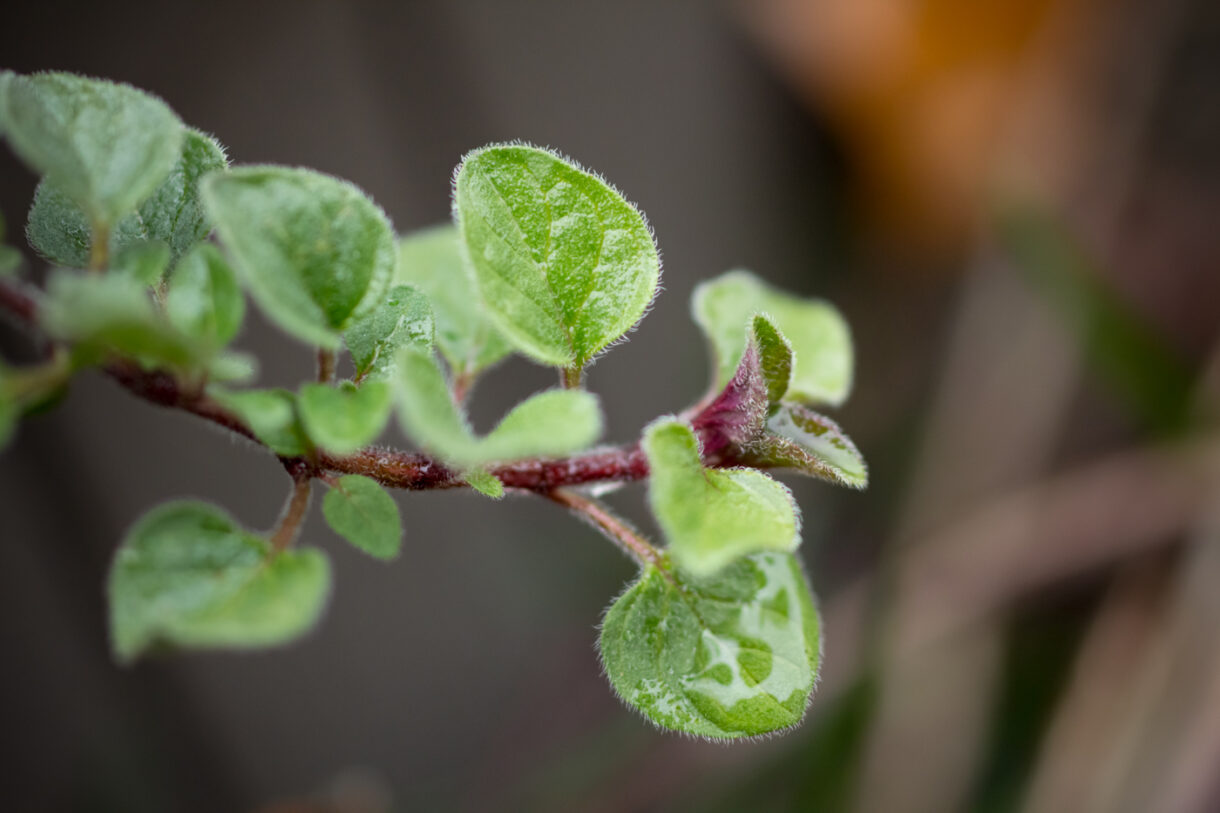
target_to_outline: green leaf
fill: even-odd
[[[269,447],[275,454],[286,457],[297,457],[306,454],[312,446],[298,416],[297,399],[293,392],[282,389],[249,390],[230,392],[213,387],[212,394],[222,405],[235,412],[248,424],[258,439]]]
[[[692,298],[692,315],[711,343],[715,357],[717,389],[727,384],[736,370],[746,344],[745,327],[756,313],[765,313],[789,342],[793,356],[791,376],[787,394],[789,398],[810,403],[841,404],[850,392],[852,382],[853,352],[849,328],[839,312],[826,301],[800,299],[774,289],[746,271],[733,271],[697,286]]]
[[[385,381],[369,381],[358,387],[350,382],[343,382],[337,386],[315,383],[307,384],[301,388],[298,403],[301,422],[315,445],[329,452],[340,455],[352,453],[366,446],[380,435],[388,420],[391,408],[391,388]]]
[[[854,444],[835,422],[798,404],[783,404],[768,418],[764,435],[748,448],[742,457],[746,464],[756,466],[790,468],[809,475],[856,488],[865,488],[868,482],[868,471],[866,463]]]
[[[436,344],[456,379],[470,380],[508,355],[513,348],[493,325],[481,301],[472,276],[461,253],[457,228],[451,225],[444,225],[409,234],[400,240],[396,280],[417,286],[430,299],[436,323]]]
[[[521,351],[546,364],[579,369],[640,321],[657,290],[660,265],[657,249],[642,214],[599,177],[550,152],[528,145],[495,145],[468,153],[458,169],[455,182],[455,214],[484,305],[504,335]]]
[[[224,149],[208,135],[188,129],[177,164],[158,189],[134,211],[121,218],[112,230],[110,248],[112,255],[134,242],[149,240],[162,241],[169,246],[171,258],[177,260],[211,231],[199,199],[198,182],[205,173],[227,167]],[[88,266],[93,237],[89,217],[71,198],[48,179],[44,179],[37,187],[27,223],[27,238],[38,253],[51,262],[64,267],[81,268]]]
[[[170,321],[185,333],[196,337],[213,347],[223,347],[235,337],[244,318],[245,300],[232,270],[215,246],[205,243],[190,250],[177,264],[169,277],[166,299],[166,312]]]
[[[409,285],[398,285],[390,289],[385,298],[370,312],[353,323],[343,335],[352,358],[358,380],[366,377],[383,378],[391,374],[398,349],[408,345],[431,351],[434,330],[432,309],[427,296]]]
[[[662,728],[720,740],[768,734],[800,723],[811,695],[820,663],[820,623],[807,582],[794,555],[780,553],[761,553],[739,560],[712,578],[697,580],[651,567],[607,610],[598,642],[607,676],[619,696]]]
[[[697,576],[711,575],[743,555],[766,550],[792,551],[800,544],[798,510],[790,493],[783,485],[755,469],[707,469],[702,465],[698,440],[691,428],[674,419],[660,419],[645,430],[642,446],[649,461],[648,495],[651,508],[664,532],[675,560],[685,571]]]
[[[414,348],[407,348],[400,354],[397,379],[400,420],[409,437],[422,447],[436,454],[444,461],[461,469],[476,468],[492,462],[502,462],[526,457],[563,455],[585,448],[596,440],[602,429],[602,417],[596,397],[582,390],[552,390],[537,394],[514,407],[489,434],[482,438],[475,438],[464,415],[455,404],[443,375],[432,357]]]
[[[464,478],[468,485],[477,492],[495,500],[503,498],[505,491],[502,481],[494,475],[484,470],[477,469],[467,473]]]
[[[352,544],[374,557],[385,560],[394,559],[398,554],[401,546],[402,530],[399,512],[395,501],[375,480],[359,475],[345,475],[324,496],[322,508],[325,519],[333,530]]]
[[[342,331],[377,305],[390,283],[396,260],[393,231],[383,211],[351,183],[309,170],[269,166],[249,166],[207,176],[202,183],[202,198],[237,271],[257,303],[282,329],[305,342],[329,349],[337,349]]]
[[[45,176],[82,209],[95,227],[111,227],[154,193],[170,173],[179,157],[185,130],[177,116],[160,99],[129,86],[63,73],[40,73],[27,76],[12,75],[6,80],[0,113],[6,137],[16,154],[36,172]]]
[[[164,275],[170,260],[170,251],[168,245],[160,241],[141,241],[128,244],[115,254],[109,270],[113,273],[124,275],[144,286],[155,286]]]
[[[110,615],[113,650],[120,661],[128,664],[153,646],[164,644],[195,648],[251,648],[287,643],[311,629],[321,616],[330,588],[330,568],[322,552],[310,549],[272,553],[265,541],[244,531],[224,511],[203,502],[181,501],[158,506],[139,520],[127,535],[114,560],[109,580]]]
[[[210,357],[208,350],[192,338],[180,332],[154,309],[146,287],[129,276],[90,274],[61,270],[50,277],[45,298],[40,308],[40,323],[50,337],[74,344],[73,349],[82,363],[97,363],[109,352],[131,358],[148,367],[166,366],[182,369],[197,369],[205,367]]]

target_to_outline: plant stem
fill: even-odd
[[[89,269],[94,272],[100,272],[105,270],[109,262],[110,227],[94,222],[92,229],[89,265]]]
[[[311,494],[311,475],[304,466],[289,466],[289,472],[293,479],[293,488],[284,506],[277,524],[270,537],[272,550],[277,553],[290,547],[297,537],[309,506]]]
[[[336,369],[336,356],[335,351],[325,348],[319,348],[317,352],[317,380],[322,383],[330,383],[334,381]]]
[[[566,389],[575,389],[580,387],[582,383],[583,368],[578,365],[562,369],[560,377],[561,385]]]
[[[574,513],[590,522],[608,537],[636,559],[642,565],[655,567],[663,574],[667,574],[660,552],[633,529],[622,519],[617,516],[602,502],[566,489],[557,489],[545,494],[548,498],[569,508]]]

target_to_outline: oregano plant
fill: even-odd
[[[0,364],[0,444],[9,442],[19,418],[55,402],[79,372],[97,369],[142,399],[216,424],[275,455],[287,474],[288,492],[278,523],[267,533],[244,528],[221,507],[183,499],[151,508],[120,540],[107,584],[112,652],[124,664],[159,650],[263,647],[288,643],[318,625],[333,588],[326,555],[300,541],[314,490],[322,489],[321,516],[339,536],[373,558],[395,560],[414,543],[388,490],[468,489],[482,496],[531,495],[548,499],[590,522],[638,563],[639,575],[607,609],[598,641],[605,672],[618,696],[662,728],[720,740],[765,735],[799,723],[817,680],[823,647],[816,604],[796,551],[802,539],[799,507],[770,471],[778,468],[861,489],[868,481],[864,460],[844,432],[815,408],[842,404],[850,391],[853,359],[849,330],[834,306],[785,294],[742,270],[699,285],[691,309],[708,342],[711,374],[707,396],[650,423],[633,443],[597,446],[604,424],[599,399],[583,387],[585,368],[638,324],[658,291],[661,260],[644,215],[602,178],[552,150],[519,143],[482,146],[463,157],[453,179],[453,224],[397,236],[386,213],[354,184],[304,168],[234,165],[216,139],[183,123],[163,101],[129,86],[64,73],[0,76],[0,135],[40,180],[25,227],[29,244],[51,266],[41,286],[19,276],[20,253],[0,245],[0,308],[48,348],[43,361],[18,367]],[[293,389],[257,387],[257,360],[235,348],[248,295],[268,319],[317,357],[317,377]],[[472,430],[465,406],[480,375],[514,352],[557,370],[559,384],[516,405],[485,435]],[[641,533],[596,496],[606,485],[643,480],[658,533]],[[416,448],[407,451],[377,444],[394,421]]]

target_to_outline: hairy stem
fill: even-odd
[[[582,383],[583,368],[579,366],[574,366],[562,369],[560,376],[561,384],[565,389],[575,389],[580,387]]]
[[[331,383],[335,380],[336,366],[336,355],[334,350],[323,348],[319,348],[317,352],[317,380],[322,383]]]
[[[284,506],[277,524],[270,537],[271,545],[274,552],[280,552],[290,547],[297,537],[309,506],[311,494],[311,473],[305,465],[289,465],[288,468],[293,480],[293,488]]]
[[[577,515],[589,521],[609,538],[639,561],[640,565],[657,567],[663,575],[667,573],[660,552],[622,519],[617,516],[604,504],[597,500],[567,489],[556,489],[544,495],[552,500],[567,507]]]

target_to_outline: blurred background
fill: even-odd
[[[696,282],[744,266],[782,288],[835,301],[853,325],[859,363],[854,397],[835,415],[869,459],[873,484],[862,494],[789,477],[805,514],[804,558],[827,624],[823,678],[804,725],[786,737],[725,747],[659,733],[616,701],[600,673],[593,642],[602,610],[633,574],[633,565],[590,529],[539,500],[486,501],[464,493],[398,495],[407,530],[404,556],[387,567],[345,547],[316,516],[303,538],[331,553],[336,589],[322,627],[301,644],[268,653],[189,655],[116,668],[108,655],[102,580],[123,529],[153,502],[184,495],[216,500],[253,528],[272,526],[288,483],[276,461],[192,419],[138,402],[100,375],[83,375],[59,410],[26,422],[0,462],[0,765],[0,799],[9,811],[392,811],[1220,811],[1220,434],[1220,4],[1206,0],[760,0],[704,2],[158,3],[20,3],[0,15],[0,64],[16,70],[63,69],[123,80],[162,95],[188,123],[216,134],[235,161],[302,164],[350,179],[374,196],[403,232],[447,219],[450,172],[467,149],[510,138],[554,146],[607,176],[648,214],[663,253],[665,293],[631,340],[598,362],[587,382],[604,399],[610,441],[629,442],[652,417],[689,405],[706,387],[708,360],[687,306]],[[264,383],[291,385],[312,374],[312,356],[252,315],[239,344],[262,357]],[[485,427],[518,398],[552,383],[551,372],[516,360],[490,373],[474,395],[475,422]],[[17,235],[36,181],[6,152],[0,155],[0,209]],[[648,529],[639,485],[611,499]],[[6,359],[30,354],[30,345],[6,322],[0,329]]]

